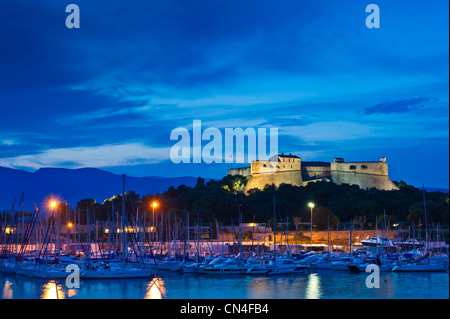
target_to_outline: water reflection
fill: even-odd
[[[315,273],[311,273],[309,276],[306,288],[306,298],[309,299],[319,299],[320,297],[320,277]]]
[[[64,293],[62,289],[62,286],[54,281],[51,281],[43,285],[42,290],[43,288],[43,292],[41,296],[41,299],[64,299],[65,297]]]
[[[70,298],[71,297],[73,297],[77,295],[78,291],[77,289],[69,289],[68,292],[67,296]]]
[[[2,296],[3,299],[12,299],[13,295],[13,290],[11,288],[12,283],[10,281],[6,281],[3,289]]]
[[[2,292],[0,299],[24,299],[37,298],[54,299],[58,298],[65,299],[137,299],[141,298],[154,299],[186,299],[219,298],[232,299],[249,298],[254,299],[325,298],[343,298],[358,299],[377,298],[424,299],[429,298],[448,299],[449,293],[449,273],[414,274],[382,272],[380,276],[380,288],[368,289],[365,284],[367,273],[353,274],[335,271],[322,271],[298,275],[280,276],[207,276],[182,274],[167,272],[161,274],[162,278],[119,280],[82,280],[79,289],[67,289],[64,281],[52,281],[22,276],[6,275],[0,273],[0,288]]]
[[[146,294],[143,299],[161,299],[166,298],[166,291],[164,285],[164,281],[160,278],[154,278],[148,285]]]

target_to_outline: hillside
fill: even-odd
[[[0,209],[10,209],[14,197],[16,197],[16,205],[23,192],[25,195],[25,209],[28,210],[32,209],[34,203],[38,204],[42,202],[47,195],[53,194],[75,206],[78,201],[85,198],[94,198],[100,203],[109,198],[122,192],[122,176],[98,169],[92,168],[72,169],[50,168],[43,168],[38,170],[33,173],[9,168],[0,167]],[[181,185],[194,186],[197,180],[197,177],[178,177],[174,178],[156,177],[152,176],[148,177],[126,177],[126,188],[141,194],[153,194],[166,191],[171,186],[177,186]]]

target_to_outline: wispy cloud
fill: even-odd
[[[279,135],[286,135],[296,137],[306,143],[313,144],[321,142],[332,142],[352,140],[365,137],[373,134],[373,128],[367,125],[359,124],[351,122],[340,121],[336,122],[331,121],[327,122],[320,122],[302,126],[289,126],[280,128]]]
[[[0,145],[9,146],[18,145],[22,144],[17,140],[13,139],[2,139],[4,140],[0,140]]]
[[[373,114],[383,114],[398,113],[402,113],[421,108],[427,103],[437,101],[440,99],[429,97],[417,97],[419,98],[404,99],[381,103],[375,105],[364,109],[363,112],[368,115]]]
[[[168,159],[170,154],[170,148],[156,148],[144,145],[140,143],[130,143],[128,144],[106,145],[91,147],[57,148],[50,149],[34,154],[24,155],[0,159],[0,166],[12,168],[22,168],[37,169],[43,167],[65,167],[70,168],[93,167],[103,167],[129,165],[154,164]]]

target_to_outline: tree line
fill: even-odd
[[[172,186],[162,193],[141,196],[132,191],[126,192],[126,211],[151,215],[153,211],[151,204],[157,202],[154,214],[175,215],[180,216],[189,212],[192,222],[198,217],[206,224],[216,221],[229,225],[232,217],[236,223],[241,210],[243,222],[272,223],[274,216],[274,194],[276,199],[275,216],[278,222],[302,222],[309,223],[311,212],[308,203],[313,201],[313,224],[316,229],[337,229],[345,224],[353,223],[356,228],[374,228],[376,221],[380,228],[385,220],[390,227],[396,223],[405,223],[409,225],[425,223],[425,205],[428,225],[439,222],[442,228],[448,228],[449,220],[449,193],[423,191],[402,181],[394,183],[399,187],[399,191],[386,191],[374,189],[366,190],[356,185],[343,184],[339,185],[329,182],[318,182],[299,187],[287,184],[283,184],[276,188],[272,185],[268,185],[262,190],[250,190],[247,196],[243,192],[248,177],[238,176],[226,176],[220,180],[211,180],[207,182],[199,177],[194,187],[181,185],[176,188]],[[122,206],[122,194],[100,203],[92,199],[83,199],[77,203],[77,209],[80,213],[82,223],[86,222],[87,210],[91,219],[104,220],[120,215]],[[424,206],[424,192],[426,203]]]

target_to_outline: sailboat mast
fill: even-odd
[[[241,257],[242,255],[242,217],[241,208],[242,204],[240,204],[239,207],[239,253]]]
[[[125,225],[125,173],[123,176],[123,183],[122,202],[122,257],[125,262],[126,259],[126,244]]]
[[[350,230],[349,246],[349,253],[353,252],[351,251],[352,247],[352,237],[353,223],[353,219],[352,222]]]
[[[426,227],[426,248],[428,251],[428,232],[427,219],[426,202],[424,186],[423,184],[423,195],[424,207],[424,211]]]
[[[376,216],[376,223],[375,221],[376,230],[375,234],[376,244],[376,251],[378,257],[378,237],[377,233],[378,231],[377,226],[378,222],[378,218]]]
[[[275,192],[274,195],[273,200],[273,204],[274,222],[274,231],[273,229],[274,237],[274,263],[276,260],[276,212],[275,214],[276,210],[275,208],[276,206]]]

